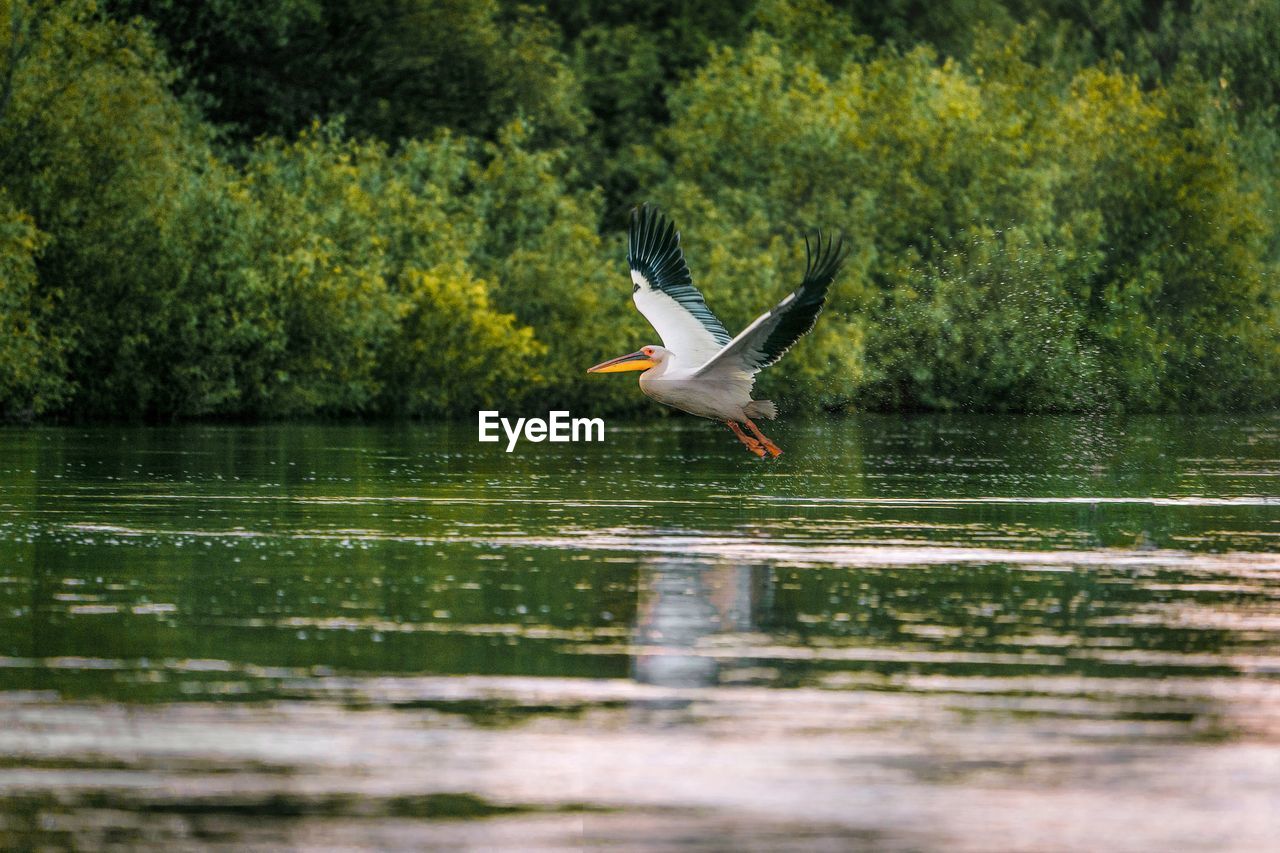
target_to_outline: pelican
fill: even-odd
[[[641,391],[654,400],[687,413],[723,422],[755,456],[781,456],[782,450],[760,430],[753,418],[775,419],[778,407],[771,401],[751,398],[756,374],[779,360],[813,326],[842,262],[843,241],[825,240],[819,230],[814,247],[806,236],[806,271],[798,288],[732,338],[694,285],[680,245],[680,234],[669,219],[652,206],[646,205],[631,211],[628,254],[634,303],[662,339],[663,346],[651,345],[588,368],[588,374],[644,370],[638,379]]]

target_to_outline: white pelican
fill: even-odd
[[[656,401],[694,415],[721,421],[758,457],[783,453],[759,428],[751,417],[774,419],[778,409],[772,401],[751,399],[755,374],[776,362],[797,340],[812,329],[843,259],[841,241],[824,240],[819,230],[815,248],[806,240],[807,265],[804,277],[798,288],[732,339],[694,285],[680,245],[680,236],[671,221],[653,207],[646,205],[631,212],[628,255],[635,305],[661,337],[664,346],[651,345],[591,367],[589,374],[643,370],[638,382],[642,392]],[[742,430],[744,424],[755,437]]]

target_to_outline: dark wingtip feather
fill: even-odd
[[[832,236],[828,235],[824,241],[821,229],[817,233],[817,250],[811,253],[809,247],[809,240],[806,234],[806,271],[801,287],[805,288],[820,283],[824,285],[823,290],[832,282],[848,255],[842,233]]]
[[[642,274],[652,287],[672,298],[697,319],[719,344],[728,343],[731,337],[723,325],[708,308],[701,294],[692,284],[692,278],[680,245],[680,234],[672,220],[667,217],[654,205],[644,203],[631,210],[627,259],[631,268]]]
[[[806,258],[806,270],[801,284],[793,293],[794,299],[783,309],[776,326],[759,347],[761,357],[756,366],[761,369],[775,363],[797,341],[812,329],[825,303],[827,294],[846,256],[843,237],[824,236],[820,228],[813,242],[805,234]]]

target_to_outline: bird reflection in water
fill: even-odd
[[[641,597],[634,634],[634,645],[638,649],[633,661],[633,676],[637,682],[669,687],[700,687],[720,683],[720,657],[707,654],[711,644],[705,640],[713,635],[751,632],[755,626],[757,613],[770,597],[770,573],[763,567],[739,564],[664,561],[653,563],[651,570],[642,580]]]

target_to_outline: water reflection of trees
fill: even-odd
[[[1275,506],[1171,506],[1148,503],[874,503],[879,496],[1232,494],[1256,492],[1267,480],[1245,475],[1274,469],[1274,441],[1242,441],[1274,421],[1108,418],[863,418],[796,426],[783,468],[752,465],[708,425],[644,424],[598,445],[544,447],[546,454],[474,456],[474,431],[461,426],[117,429],[15,432],[0,450],[0,481],[13,535],[0,538],[0,556],[11,582],[0,587],[2,653],[17,657],[79,656],[122,660],[216,658],[256,665],[372,672],[528,674],[688,683],[725,682],[725,669],[752,664],[750,644],[876,645],[937,651],[1036,652],[1028,637],[1069,645],[1209,653],[1264,642],[1227,621],[1231,612],[1268,611],[1275,585],[1256,582],[1257,591],[1194,587],[1199,578],[1178,565],[1141,567],[1099,564],[1047,571],[1034,566],[966,563],[899,567],[736,565],[712,560],[648,562],[645,540],[670,533],[823,543],[970,544],[1023,551],[1150,547],[1186,551],[1272,547]],[[783,679],[862,664],[817,656],[773,664]],[[1189,624],[1176,618],[1180,605],[1219,608],[1221,627]],[[115,542],[76,525],[119,526],[149,532]],[[1075,655],[1066,665],[1077,671],[1101,670],[1097,656]],[[636,537],[636,551],[590,543]],[[118,612],[76,613],[81,604],[118,606]],[[131,612],[140,603],[171,606],[163,614]],[[622,648],[629,636],[642,653]]]

